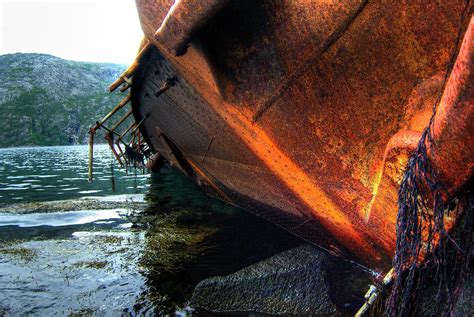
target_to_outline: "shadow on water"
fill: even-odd
[[[150,179],[150,190],[145,197],[148,202],[147,208],[143,211],[131,214],[130,218],[133,223],[133,228],[142,228],[146,231],[143,251],[138,261],[142,273],[146,278],[147,290],[141,293],[133,309],[134,313],[172,314],[178,308],[186,308],[196,285],[208,277],[225,276],[265,260],[284,251],[304,245],[303,241],[278,227],[248,212],[220,201],[207,195],[187,178],[174,170],[166,169],[162,173],[153,175]],[[331,299],[339,313],[353,313],[362,303],[362,296],[369,281],[368,276],[348,262],[326,254],[325,266]],[[307,278],[303,272],[297,279]],[[201,314],[209,315],[209,312],[197,310]]]
[[[269,223],[240,209],[208,196],[187,179],[180,175],[168,176],[177,172],[169,170],[152,176],[150,190],[146,197],[150,204],[145,211],[131,218],[135,227],[146,227],[145,249],[139,261],[150,290],[144,292],[133,309],[142,313],[151,308],[156,313],[171,313],[178,307],[184,307],[189,299],[196,284],[207,277],[229,274],[280,252],[299,245],[301,241]]]

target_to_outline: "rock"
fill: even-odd
[[[304,245],[276,255],[224,277],[211,277],[200,282],[196,287],[192,296],[190,307],[201,309],[212,312],[252,312],[268,314],[315,315],[333,315],[338,313],[338,309],[331,299],[327,271],[332,262],[324,252],[310,245]]]
[[[442,309],[442,313],[446,309],[445,304],[447,303],[441,302],[441,307],[438,307],[437,293],[438,291],[438,280],[432,276],[425,277],[420,284],[425,286],[422,289],[421,295],[416,304],[416,315],[422,317],[434,316],[442,314],[437,310]],[[474,276],[471,269],[467,278],[459,287],[459,293],[458,297],[454,296],[453,300],[455,300],[453,316],[474,316]]]
[[[0,213],[7,214],[24,214],[43,213],[62,212],[71,211],[90,210],[113,209],[122,209],[125,207],[132,210],[136,209],[141,210],[145,208],[146,204],[144,201],[140,200],[140,195],[136,197],[137,201],[133,201],[134,195],[129,195],[129,200],[108,200],[101,198],[78,199],[37,202],[29,202],[13,204],[4,204],[0,203]],[[121,197],[127,197],[125,194]]]
[[[455,307],[455,316],[474,316],[474,275],[471,275],[468,279],[464,284],[462,290]]]

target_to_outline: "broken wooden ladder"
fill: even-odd
[[[93,179],[93,165],[94,137],[98,130],[102,128],[106,130],[104,137],[108,144],[115,158],[121,167],[126,166],[127,168],[133,159],[135,167],[140,164],[143,165],[143,153],[147,152],[146,144],[141,136],[139,128],[148,116],[147,114],[139,123],[134,122],[127,128],[120,133],[117,132],[118,128],[134,113],[132,107],[125,115],[115,122],[110,129],[105,124],[115,115],[131,101],[131,93],[128,93],[114,108],[93,126],[89,130],[89,154],[88,177],[90,183]],[[140,59],[150,46],[148,41],[140,51],[134,61],[109,87],[110,94],[119,88],[120,93],[126,92],[132,85],[132,78],[138,67]],[[130,141],[125,141],[127,135],[130,135]],[[123,151],[121,145],[125,148]],[[142,162],[140,163],[140,157]]]

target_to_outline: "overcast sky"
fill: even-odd
[[[143,35],[139,23],[134,0],[0,0],[0,22],[1,26],[0,39],[0,54],[20,52],[30,52],[45,53],[71,60],[130,64],[135,56],[141,39]]]

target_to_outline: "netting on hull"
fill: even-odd
[[[451,210],[455,202],[447,203],[442,198],[447,196],[446,190],[441,184],[427,154],[427,147],[433,144],[429,127],[424,132],[416,152],[410,159],[399,190],[399,211],[397,219],[397,236],[396,255],[394,259],[394,266],[397,276],[394,283],[387,307],[387,314],[393,316],[406,315],[414,309],[413,305],[421,293],[420,283],[422,279],[419,275],[426,269],[434,269],[437,286],[436,302],[445,307],[438,307],[438,311],[445,314],[453,309],[457,292],[469,270],[470,254],[470,242],[472,235],[472,218],[469,204],[464,196],[469,195],[469,189],[457,199],[457,210]],[[459,237],[455,238],[448,233],[445,226],[445,218],[451,212],[458,212],[462,209],[465,213],[464,227],[458,230]]]
[[[472,179],[455,197],[451,197],[438,172],[433,165],[436,142],[433,136],[433,128],[437,109],[442,97],[441,93],[435,103],[429,124],[424,131],[415,151],[410,158],[399,188],[399,199],[398,204],[396,254],[393,262],[396,276],[392,290],[387,302],[385,314],[392,316],[405,316],[415,312],[425,289],[422,284],[433,278],[436,283],[436,293],[435,297],[436,315],[448,315],[453,311],[462,285],[470,271],[470,264],[472,256],[471,245],[473,234],[473,186]],[[446,227],[446,219],[451,213],[463,213],[457,217],[456,229],[449,233]],[[458,53],[453,53],[443,82],[447,83]],[[460,28],[455,48],[459,48],[463,32]]]

